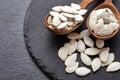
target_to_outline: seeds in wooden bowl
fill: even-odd
[[[71,3],[71,6],[56,6],[52,8],[52,11],[50,11],[50,14],[48,18],[50,20],[47,20],[48,25],[54,26],[52,27],[56,29],[59,30],[65,30],[63,29],[67,30],[71,29],[78,24],[83,21],[83,16],[86,14],[87,10],[85,9],[81,9],[81,6],[79,4]]]
[[[112,11],[108,8],[103,8],[101,9],[95,10],[91,12],[89,20],[89,26],[92,32],[97,35],[101,37],[108,36],[109,36],[114,33],[118,28],[119,30],[119,26],[120,26],[117,19]]]

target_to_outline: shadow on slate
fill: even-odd
[[[46,29],[44,24],[45,16],[48,14],[52,7],[59,5],[70,5],[71,2],[78,3],[82,1],[80,0],[33,0],[30,6],[26,15],[25,22],[24,33],[25,37],[25,41],[28,49],[33,59],[40,69],[53,80],[114,80],[120,80],[120,71],[113,73],[108,73],[104,70],[106,70],[106,67],[102,68],[98,71],[95,73],[92,72],[92,73],[85,77],[79,77],[74,74],[67,74],[65,71],[65,67],[63,62],[59,59],[57,54],[58,50],[67,40],[68,43],[68,41],[65,34],[65,36],[57,36],[52,33]],[[118,33],[114,39],[108,40],[106,42],[106,46],[110,46],[111,50],[111,52],[114,52],[116,57],[116,60],[120,61],[120,41],[119,43],[120,37],[120,33]],[[104,1],[105,0],[98,0],[98,2],[96,3],[91,4],[88,8],[88,13],[95,7]],[[82,30],[86,28],[86,26],[85,21],[82,26],[78,29],[77,28],[76,32],[80,32]],[[120,8],[120,5],[117,3],[120,3],[120,1],[118,0],[114,0],[114,4],[118,7],[116,8]],[[80,61],[80,65],[83,66],[83,65]],[[88,15],[87,13],[86,17],[86,19]]]

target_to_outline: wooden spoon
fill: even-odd
[[[100,9],[103,8],[108,8],[112,10],[115,15],[116,19],[117,18],[119,26],[120,24],[120,16],[119,12],[112,2],[112,0],[105,0],[104,3],[103,3],[95,8],[94,10]],[[86,24],[88,29],[95,38],[105,40],[109,39],[115,36],[118,32],[120,28],[120,27],[111,34],[112,35],[106,36],[99,36],[93,32],[92,31],[89,25],[89,22],[90,14],[87,19],[87,20]]]
[[[69,33],[75,30],[80,27],[80,26],[83,22],[84,20],[75,26],[71,29],[67,30],[63,29],[65,30],[57,30],[51,26],[50,28],[47,22],[47,20],[50,15],[51,14],[48,14],[45,19],[45,24],[48,29],[49,30],[54,33],[58,35],[64,35]],[[92,3],[93,2],[98,1],[96,0],[84,0],[80,3],[78,4],[80,5],[82,9],[86,9],[88,5]],[[84,18],[85,18],[85,17],[84,16]]]

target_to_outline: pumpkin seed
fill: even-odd
[[[99,58],[95,58],[92,62],[92,65],[91,66],[93,71],[96,72],[101,66],[101,62]]]
[[[84,38],[86,36],[90,36],[91,34],[87,29],[80,32],[80,39]]]
[[[110,53],[109,56],[108,61],[104,63],[103,62],[101,66],[103,66],[103,67],[108,65],[112,63],[113,62],[115,57],[114,53]]]
[[[61,60],[64,61],[67,59],[68,55],[68,51],[65,49],[67,48],[61,47],[58,52],[58,55]]]
[[[103,48],[104,46],[104,40],[101,40],[97,39],[96,42],[96,46],[99,48]]]
[[[67,38],[70,39],[74,40],[79,38],[81,36],[77,33],[74,32],[69,34],[68,33]]]
[[[82,52],[86,49],[86,47],[83,41],[81,40],[79,40],[78,43],[77,47],[77,51]]]
[[[72,66],[67,66],[65,70],[67,73],[74,73],[72,72],[76,71],[77,67],[78,69],[79,62],[74,62],[76,63]]]
[[[77,57],[77,53],[75,53],[69,56],[68,57],[65,62],[66,67],[67,66],[71,66],[72,64],[71,63],[76,61]]]
[[[52,10],[57,12],[61,12],[61,7],[64,7],[62,6],[56,6],[52,8]]]
[[[80,67],[76,69],[75,73],[79,76],[83,76],[88,75],[91,71],[91,70],[85,67]]]
[[[101,50],[96,48],[88,48],[83,52],[88,55],[93,56],[97,55]]]
[[[92,62],[91,58],[85,54],[83,53],[81,53],[81,57],[80,58],[83,63],[88,66],[90,66]]]
[[[114,61],[116,62],[111,63],[107,68],[106,71],[108,72],[112,72],[120,70],[120,62]]]
[[[81,8],[81,6],[77,4],[73,3],[71,3],[71,7],[77,10],[80,10]]]
[[[54,16],[52,22],[54,26],[57,26],[61,24],[61,21],[59,17],[58,16]]]
[[[106,50],[102,50],[99,54],[100,60],[103,62],[107,62],[109,57],[109,52]]]
[[[93,12],[90,14],[89,23],[89,25],[92,31],[93,30],[94,30],[95,25],[97,22],[97,15],[95,11],[91,11]]]
[[[93,47],[94,46],[94,42],[90,37],[86,36],[83,38],[83,39],[86,45],[90,47]]]

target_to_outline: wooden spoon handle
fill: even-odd
[[[98,0],[81,0],[83,1],[78,4],[80,5],[82,9],[86,9],[88,6],[90,4]]]
[[[105,3],[110,4],[112,3],[112,0],[105,0],[104,4]]]

